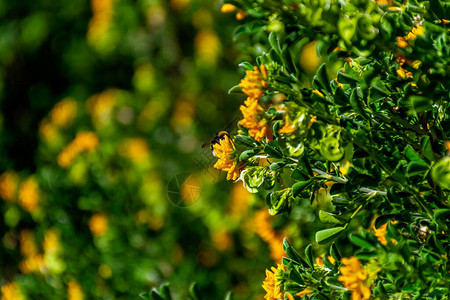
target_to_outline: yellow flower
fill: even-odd
[[[200,31],[195,38],[195,47],[198,58],[202,63],[209,65],[215,65],[217,62],[221,48],[220,40],[216,32],[210,29],[206,29]]]
[[[283,265],[279,264],[277,268],[273,267],[272,266],[270,271],[266,269],[266,277],[264,281],[263,282],[263,287],[266,292],[266,294],[264,298],[268,300],[275,300],[280,298],[283,296],[282,291],[282,276],[284,272],[284,268]]]
[[[237,10],[236,17],[237,20],[242,20],[249,14],[243,10],[239,9],[237,9],[237,7],[231,4],[224,4],[223,6],[222,4],[221,11],[223,13],[229,13],[233,12]]]
[[[292,124],[290,124],[286,122],[283,127],[279,129],[279,133],[282,134],[291,134],[296,131],[296,126]]]
[[[25,299],[21,292],[19,285],[15,282],[10,282],[8,283],[7,283],[1,287],[1,291],[2,297],[1,295],[1,300],[21,300]]]
[[[25,182],[23,182],[19,190],[19,202],[27,211],[32,212],[36,211],[38,207],[39,202],[40,198],[40,194],[39,187],[37,181],[34,176],[30,176]]]
[[[309,296],[313,291],[310,287],[308,287],[306,288],[298,293],[297,292],[296,296],[303,297],[305,295]]]
[[[236,14],[236,19],[240,21],[241,20],[242,20],[248,16],[248,13],[243,10],[239,9],[237,13]]]
[[[44,237],[43,248],[45,252],[56,252],[59,248],[59,232],[54,227],[46,232]]]
[[[214,228],[212,234],[212,241],[217,250],[224,251],[225,251],[231,248],[233,244],[233,240],[231,235],[230,232],[225,229]]]
[[[67,293],[68,295],[68,300],[83,300],[83,292],[80,285],[77,281],[73,280],[71,280],[68,285]]]
[[[281,260],[284,255],[283,246],[282,248],[283,242],[283,237],[278,234],[272,227],[272,223],[270,221],[270,215],[266,209],[260,209],[255,215],[253,222],[255,229],[256,227],[256,232],[261,238],[264,241],[268,244],[271,256],[274,261],[277,262],[281,261]]]
[[[126,140],[119,146],[119,153],[124,156],[128,158],[137,164],[148,162],[149,158],[149,150],[148,145],[145,139],[141,138],[131,138]]]
[[[93,151],[97,148],[98,144],[98,138],[95,133],[91,132],[79,132],[73,141],[64,148],[60,153],[57,158],[57,162],[61,167],[66,168],[72,165],[74,159],[82,152],[89,151]]]
[[[25,230],[21,230],[20,235],[20,251],[23,256],[28,257],[33,255],[37,253],[37,249],[34,241],[34,237],[33,233],[29,230],[23,229]]]
[[[363,269],[359,260],[355,257],[348,258],[342,258],[341,262],[344,265],[339,268],[341,274],[338,278],[339,281],[343,282],[344,287],[352,291],[352,300],[369,299],[371,293],[370,288],[366,284],[366,280],[368,279],[367,270]]]
[[[93,95],[89,97],[86,103],[87,109],[91,116],[93,124],[97,127],[102,127],[107,125],[111,122],[114,106],[116,105],[116,101],[118,90],[114,89],[109,89],[97,94]]]
[[[59,136],[59,132],[57,127],[46,119],[43,119],[40,124],[39,129],[40,134],[45,141],[48,142],[52,142],[56,140]]]
[[[66,127],[71,124],[77,113],[77,104],[75,100],[71,98],[66,98],[61,101],[55,105],[50,114],[51,123],[61,128]]]
[[[108,221],[107,217],[103,214],[99,213],[97,213],[90,218],[89,223],[89,227],[92,233],[96,236],[101,236],[105,234],[107,232],[108,228]]]
[[[415,40],[419,35],[423,35],[425,34],[425,30],[422,26],[418,25],[416,26],[415,26],[407,36],[403,37],[397,37],[397,45],[401,48],[405,48],[409,46],[409,43],[407,42],[411,42]]]
[[[375,235],[380,243],[383,245],[387,245],[387,241],[385,237],[386,233],[387,224],[388,223],[384,224],[377,229],[378,228],[373,227]]]
[[[396,71],[398,76],[402,79],[410,78],[414,76],[411,74],[413,73],[409,72],[401,67]]]
[[[373,0],[379,5],[385,5],[392,6],[392,0]]]
[[[22,273],[27,274],[33,272],[40,271],[41,269],[44,265],[44,258],[42,254],[35,254],[31,256],[30,256],[24,260],[20,263],[19,268]]]
[[[316,264],[320,266],[324,266],[323,258],[323,254],[321,257],[316,257]],[[332,263],[333,265],[335,264],[335,260],[332,256],[328,255],[330,256],[327,256],[328,261]]]
[[[245,119],[239,120],[238,124],[243,126],[249,130],[249,135],[259,142],[265,137],[272,138],[272,134],[268,125],[267,120],[261,117],[262,113],[264,112],[263,108],[259,104],[257,98],[249,98],[245,101],[245,105],[241,105],[240,109]]]
[[[235,180],[240,176],[240,172],[237,166],[236,160],[231,157],[235,150],[234,145],[228,134],[225,133],[215,142],[211,145],[213,152],[218,159],[214,166],[214,168],[227,172],[227,180]]]
[[[406,39],[408,40],[412,40],[416,39],[416,37],[420,35],[421,36],[425,34],[425,30],[422,26],[418,25],[414,27],[411,32],[407,35]]]
[[[231,194],[231,198],[229,202],[228,210],[227,210],[231,218],[239,220],[243,218],[247,214],[252,196],[245,187],[241,184],[235,184],[232,188]]]
[[[224,13],[229,13],[233,12],[237,9],[236,6],[235,6],[231,4],[223,4],[221,8],[221,12]]]
[[[405,48],[409,46],[409,45],[405,38],[403,37],[397,37],[396,42],[398,46],[398,47],[403,48]]]
[[[7,201],[13,202],[16,198],[17,189],[19,181],[19,177],[17,173],[14,171],[7,171],[0,176],[0,197]]]
[[[93,15],[89,22],[87,37],[88,41],[92,44],[97,43],[99,39],[101,39],[110,26],[111,21],[113,16],[113,0],[91,0],[91,3]]]
[[[249,98],[253,98],[258,99],[262,97],[264,93],[264,89],[268,87],[268,83],[264,80],[267,80],[268,76],[267,70],[265,66],[261,64],[260,68],[254,66],[254,71],[248,70],[246,71],[246,75],[244,79],[242,79],[238,86],[241,87],[243,91]]]

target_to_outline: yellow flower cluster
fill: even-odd
[[[103,214],[101,213],[97,213],[90,218],[89,223],[89,227],[94,236],[101,236],[105,234],[107,232],[108,228],[108,221],[107,217]]]
[[[374,227],[374,233],[378,240],[382,245],[387,245],[387,241],[385,237],[386,233],[387,223],[379,227],[378,229]]]
[[[38,253],[38,251],[34,241],[34,236],[32,232],[28,230],[22,230],[20,233],[20,249],[21,253],[24,257],[24,260],[20,263],[19,267],[20,271],[26,274],[33,272],[41,271],[41,269],[44,265],[43,255]]]
[[[259,142],[266,136],[270,139],[272,135],[268,126],[267,120],[261,117],[261,115],[264,111],[262,107],[258,104],[258,99],[254,98],[249,98],[245,101],[245,105],[241,105],[240,109],[245,119],[239,120],[238,124],[243,126],[249,130],[249,135]]]
[[[265,65],[261,65],[259,69],[255,65],[253,70],[247,70],[245,78],[240,81],[239,87],[241,87],[244,93],[250,98],[259,99],[264,95],[264,89],[268,87],[268,83],[266,81],[268,77],[267,69],[266,69]]]
[[[284,272],[284,266],[280,264],[278,264],[277,268],[273,267],[272,266],[270,271],[266,269],[266,277],[264,281],[263,282],[263,287],[266,292],[266,294],[264,298],[268,300],[275,300],[279,299],[283,297],[282,288],[282,276]]]
[[[71,280],[68,285],[67,292],[68,296],[68,300],[83,300],[84,297],[82,289],[80,284],[76,281],[75,280]]]
[[[130,159],[133,163],[140,164],[145,163],[149,161],[149,157],[150,153],[149,150],[148,145],[145,139],[141,138],[131,138],[123,141],[119,148],[119,153],[123,156]]]
[[[221,47],[220,40],[216,32],[210,29],[204,29],[199,32],[195,38],[195,47],[197,56],[200,62],[206,64],[210,66],[215,65],[218,59]]]
[[[63,99],[55,105],[49,114],[49,118],[44,118],[40,124],[39,131],[44,140],[48,142],[54,142],[59,136],[59,129],[68,127],[73,121],[76,117],[78,108],[77,102],[72,98],[68,97]]]
[[[268,244],[272,259],[277,262],[281,261],[281,260],[284,255],[283,246],[282,248],[283,242],[283,238],[278,233],[273,230],[270,220],[270,215],[266,209],[262,209],[257,211],[255,215],[253,224],[256,229],[256,233]]]
[[[243,20],[248,14],[248,13],[241,9],[237,9],[237,7],[231,4],[224,4],[221,8],[221,12],[224,13],[231,13],[237,11],[236,14],[236,19],[239,20]]]
[[[14,202],[16,198],[16,195],[19,182],[19,175],[14,171],[7,171],[1,175],[0,176],[0,197],[7,201],[12,202]]]
[[[223,134],[218,140],[218,141],[212,144],[212,149],[214,153],[218,158],[218,161],[214,164],[214,168],[227,172],[227,180],[235,180],[240,176],[240,171],[237,166],[236,160],[231,157],[235,150],[234,145],[228,134]]]
[[[363,268],[359,260],[355,257],[351,257],[349,258],[342,258],[341,262],[343,264],[339,269],[342,275],[341,274],[338,278],[339,281],[343,282],[344,287],[352,291],[352,300],[370,299],[371,290],[366,284],[368,277],[367,271]]]
[[[93,15],[89,23],[87,38],[90,43],[93,44],[97,42],[97,40],[101,39],[102,37],[108,29],[110,25],[113,15],[113,0],[91,0],[91,4]]]
[[[64,128],[71,124],[76,116],[77,112],[77,103],[74,99],[70,98],[66,98],[61,101],[55,105],[50,113],[50,119],[51,123],[61,128]]]
[[[116,103],[116,99],[118,91],[115,89],[109,89],[97,94],[93,95],[89,97],[86,103],[87,109],[91,115],[92,121],[95,127],[103,127],[110,124],[112,118],[113,109]]]
[[[38,207],[40,199],[40,192],[38,182],[34,176],[30,176],[27,180],[24,181],[20,187],[18,196],[19,202],[25,209],[31,213],[35,211]]]
[[[417,25],[409,32],[407,36],[403,37],[397,37],[397,45],[401,48],[405,48],[409,46],[411,42],[413,42],[417,37],[425,34],[425,30],[422,26],[418,25]]]
[[[267,121],[263,116],[264,110],[261,106],[258,101],[264,94],[265,88],[269,87],[266,81],[268,77],[267,68],[263,65],[259,68],[255,66],[253,71],[249,70],[246,71],[246,77],[242,79],[239,85],[242,89],[242,90],[248,97],[245,102],[240,108],[244,118],[237,123],[249,129],[249,135],[257,141],[261,141],[265,137],[272,138],[272,134]]]
[[[95,133],[91,132],[79,132],[73,141],[69,144],[62,150],[58,156],[57,161],[60,166],[64,168],[68,168],[79,154],[86,151],[93,151],[97,148],[99,143],[98,138]]]
[[[9,282],[1,287],[1,300],[23,300],[25,299],[22,293],[21,292],[19,285],[15,282]]]

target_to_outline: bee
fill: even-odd
[[[216,133],[214,137],[210,140],[202,144],[202,148],[204,148],[209,145],[212,153],[216,158],[217,156],[214,152],[214,145],[220,143],[220,141],[224,140],[226,136],[227,137],[230,138],[227,132],[225,131],[221,131],[217,133]]]

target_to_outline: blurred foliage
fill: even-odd
[[[244,70],[237,71],[236,63],[250,57],[232,47],[232,32],[238,21],[220,11],[221,3],[214,1],[186,0],[77,0],[64,3],[40,0],[36,1],[0,1],[0,152],[1,242],[0,246],[2,299],[135,299],[142,293],[169,281],[178,288],[173,293],[174,299],[187,299],[190,285],[194,280],[198,290],[210,299],[224,298],[230,289],[238,300],[262,296],[263,268],[272,261],[270,254],[278,260],[286,219],[281,217],[273,228],[264,211],[257,213],[262,206],[245,189],[220,180],[222,174],[212,168],[214,161],[208,148],[201,149],[202,143],[210,139],[217,128],[229,129],[240,103],[240,97],[226,94],[228,88],[238,82]],[[250,224],[257,218],[263,227],[255,228]],[[276,248],[272,241],[271,236],[277,236]]]

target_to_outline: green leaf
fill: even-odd
[[[253,65],[250,63],[246,61],[242,62],[239,65],[239,67],[244,68],[246,70],[253,70]]]
[[[302,181],[295,183],[292,187],[292,193],[294,197],[298,196],[300,193],[312,183],[312,179],[311,179],[307,181]]]
[[[266,145],[263,151],[271,157],[276,158],[282,158],[282,154],[280,150],[276,149],[275,148],[270,146],[271,145]]]
[[[150,299],[153,300],[165,300],[156,290],[152,290],[150,294]]]
[[[201,300],[200,294],[198,289],[196,283],[192,283],[189,290],[190,296],[191,296],[193,300]]]
[[[268,41],[269,39],[269,43],[272,48],[278,54],[282,53],[281,52],[281,49],[278,37],[275,31],[273,31],[269,34]]]
[[[434,156],[434,152],[432,148],[429,136],[424,136],[421,141],[422,152],[424,156],[427,160],[431,162],[435,160]]]
[[[439,209],[435,211],[434,216],[434,220],[438,221],[441,220],[445,221],[449,219],[450,219],[450,209]]]
[[[290,244],[287,240],[288,239],[284,238],[283,243],[283,249],[288,257],[293,261],[297,263],[298,265],[302,265],[304,267],[308,266],[307,265],[307,264],[301,257],[297,252]]]
[[[226,295],[225,298],[225,300],[233,300],[232,293],[230,290]]]
[[[351,43],[351,41],[356,32],[356,22],[355,22],[347,16],[343,16],[339,18],[337,26],[338,28],[338,32],[339,34],[346,43]]]
[[[433,101],[430,99],[426,97],[414,95],[409,98],[411,102],[412,106],[412,109],[407,112],[410,114],[418,113],[422,112],[427,111],[432,109]]]
[[[358,92],[357,93],[358,89],[356,87],[354,90],[353,88],[350,98],[350,104],[355,111],[362,117],[366,119],[370,119],[370,118],[365,111],[363,105],[362,101],[359,99]]]
[[[236,135],[234,141],[237,145],[238,144],[249,147],[253,147],[259,144],[252,138],[248,136],[244,135]]]
[[[279,161],[272,163],[269,168],[273,171],[284,167],[286,164],[286,162],[284,161]]]
[[[275,139],[277,139],[279,137],[279,133],[278,133],[281,126],[281,122],[279,121],[277,121],[277,123],[276,121],[272,127],[272,130],[274,138]]]
[[[139,294],[139,297],[146,300],[151,300],[150,296],[148,292],[143,293]]]
[[[336,246],[334,242],[333,242],[331,246],[330,245],[329,253],[335,260],[336,262],[340,262],[341,258],[340,252],[339,251]]]
[[[333,98],[335,103],[338,105],[343,106],[345,106],[349,104],[348,98],[347,97],[343,90],[340,88],[336,88],[335,93]]]
[[[328,93],[332,93],[331,92],[330,82],[329,82],[327,73],[326,64],[324,63],[319,67],[317,71],[317,75],[314,77],[318,80]]]
[[[420,175],[423,176],[430,168],[430,166],[424,162],[415,161],[411,161],[407,166],[407,173],[409,177]]]
[[[335,239],[342,233],[345,228],[346,227],[333,227],[335,228],[331,228],[323,230],[317,232],[315,236],[315,240],[320,244],[324,244],[330,242],[330,241]]]
[[[321,210],[319,212],[319,218],[321,221],[321,222],[335,225],[339,224],[343,224],[345,221],[340,217],[334,214]]]
[[[376,247],[364,238],[360,235],[356,233],[352,233],[354,234],[350,234],[349,238],[352,243],[359,247],[367,249],[372,249]]]
[[[407,145],[407,147],[405,149],[405,153],[406,159],[407,157],[409,161],[416,161],[425,163],[425,162],[415,150],[409,145]]]
[[[299,181],[306,181],[308,178],[298,169],[296,169],[292,172],[291,177],[293,179]]]
[[[258,149],[253,149],[249,150],[243,151],[239,157],[239,161],[243,161],[248,159],[258,154],[261,151]]]
[[[312,247],[310,243],[305,249],[305,254],[306,260],[311,269],[314,269],[314,260],[312,252]]]
[[[430,7],[434,14],[436,14],[437,17],[441,19],[445,19],[446,18],[446,14],[443,6],[442,5],[440,0],[430,0]]]
[[[228,90],[228,94],[242,94],[242,88],[237,85],[234,86]]]
[[[355,256],[356,257],[359,259],[366,259],[366,260],[377,257],[378,255],[378,253],[376,252],[358,252],[360,253],[356,253]]]
[[[303,285],[305,284],[303,279],[300,274],[300,273],[296,267],[292,268],[290,273],[289,274],[289,279],[301,285]]]
[[[171,300],[172,298],[170,293],[169,284],[166,284],[162,285],[160,289],[160,293],[165,299],[166,300]]]

